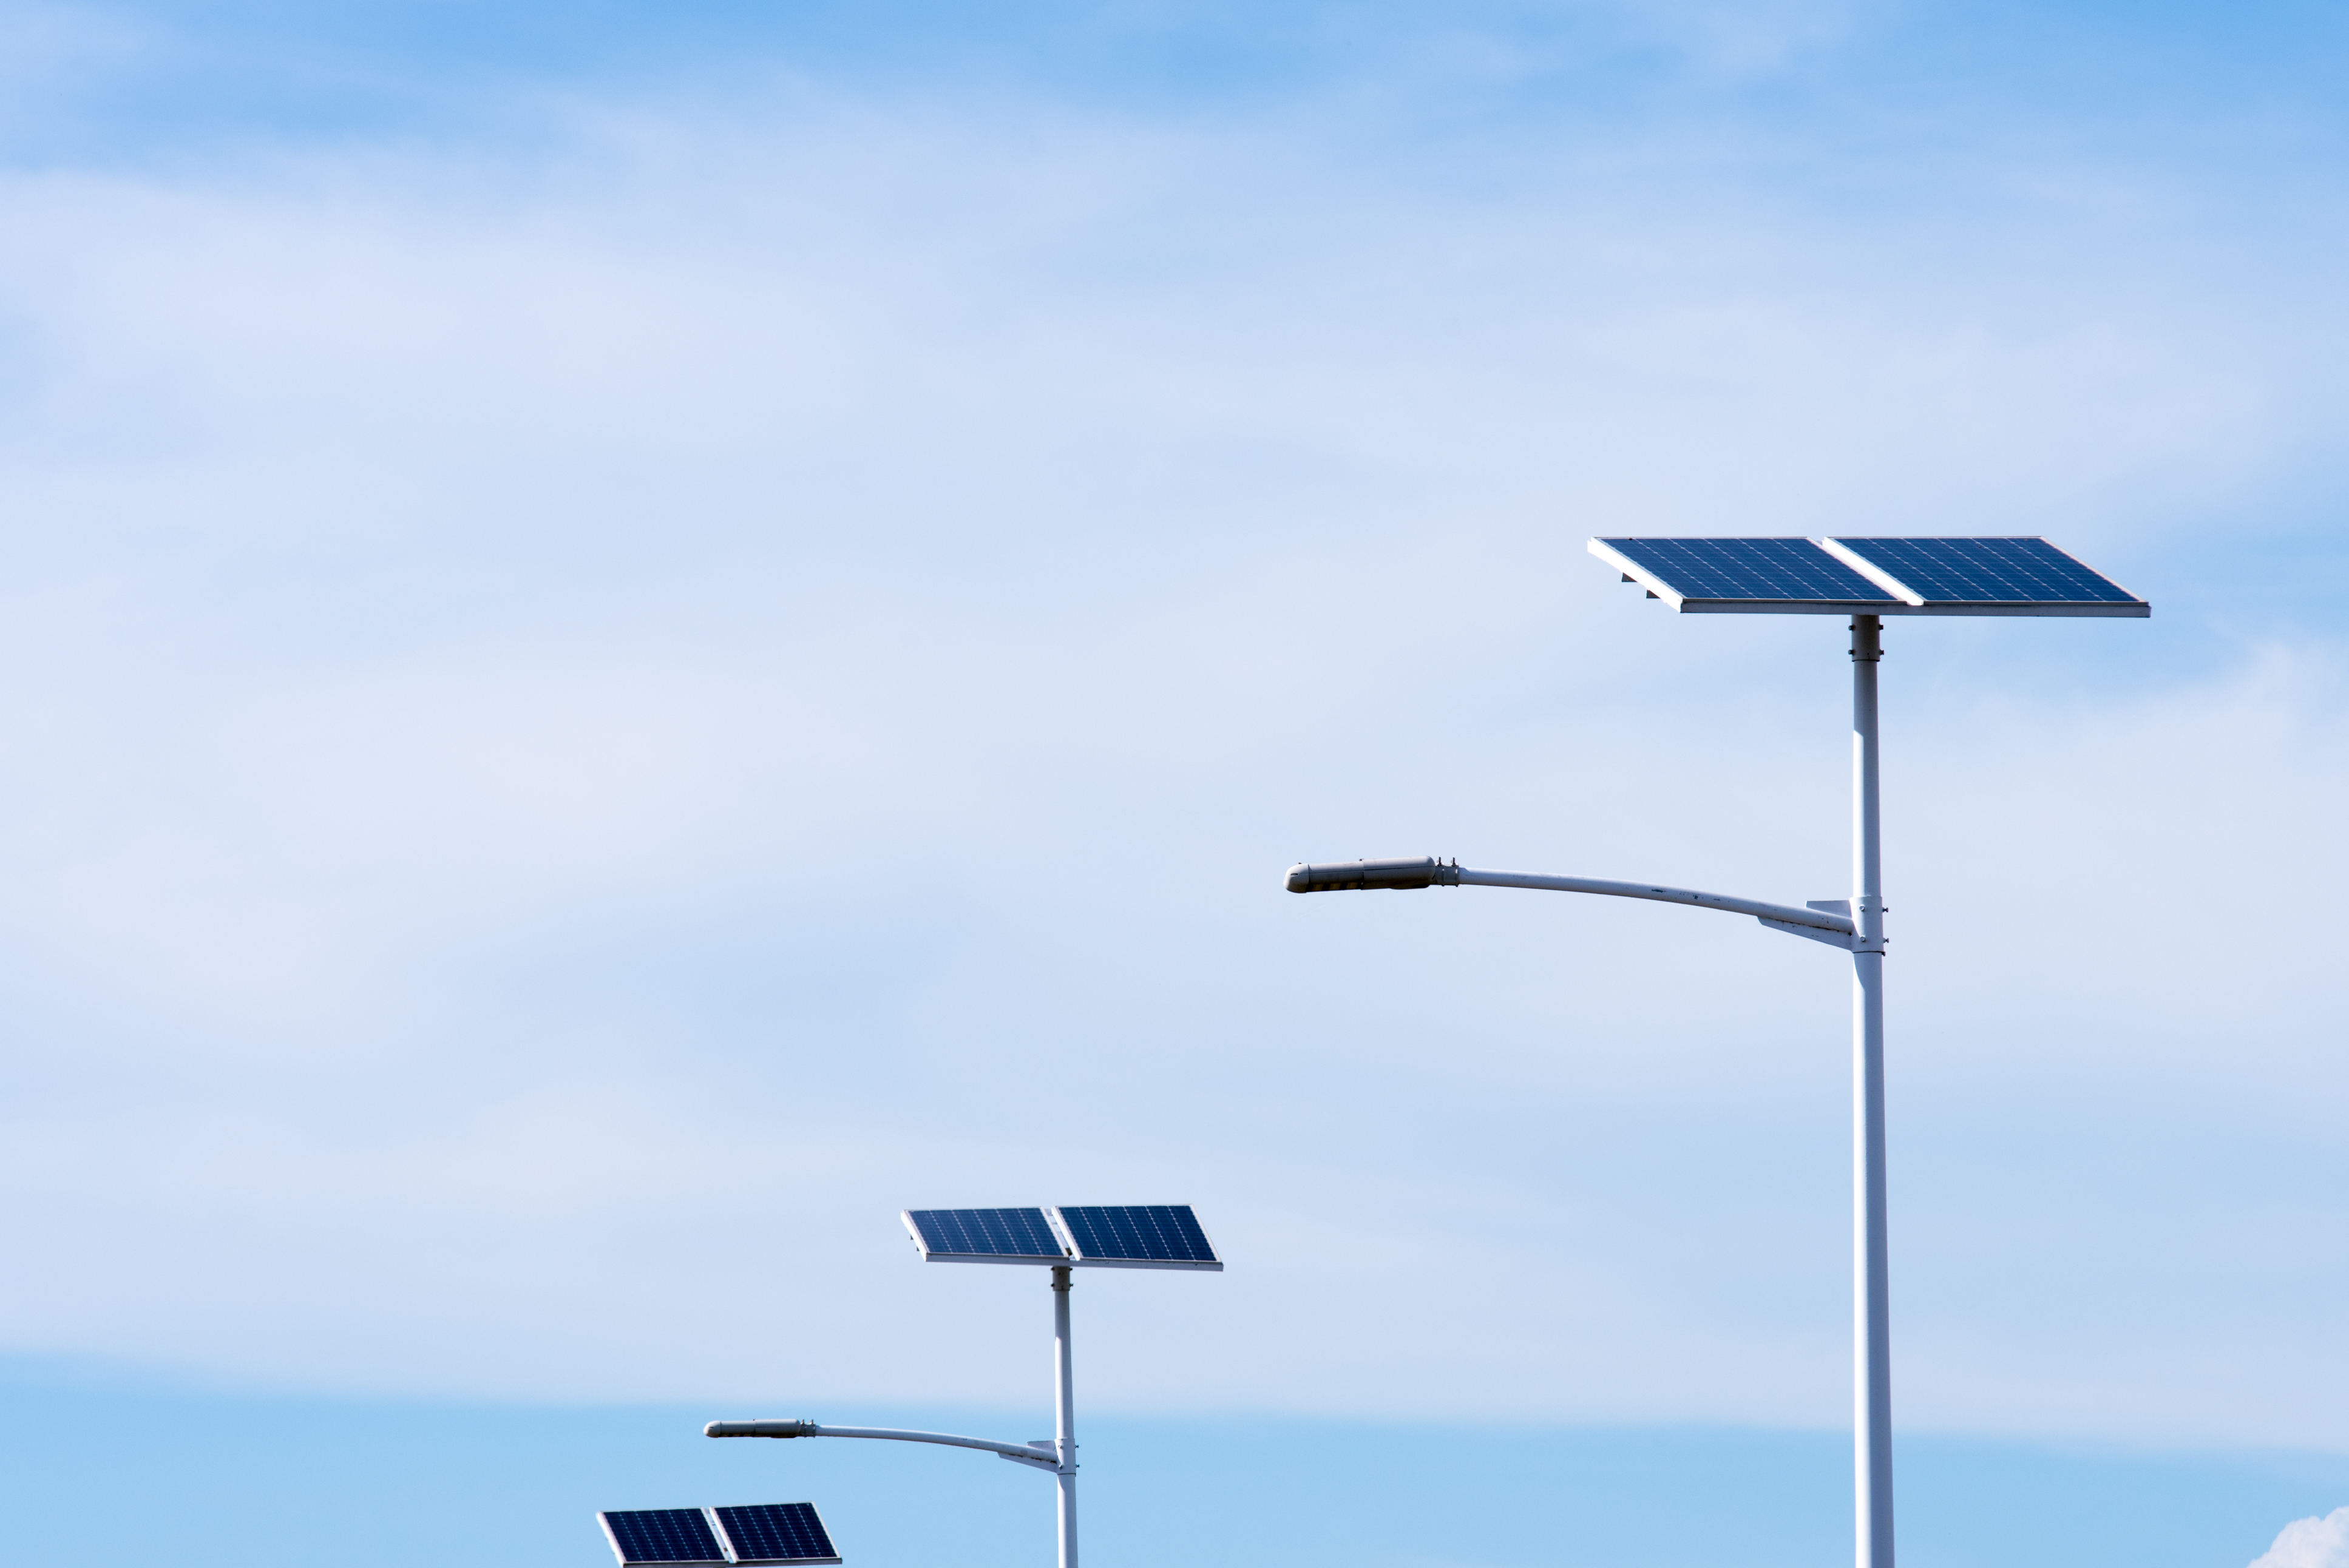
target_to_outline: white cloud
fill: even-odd
[[[2269,1552],[2251,1563],[2249,1568],[2349,1568],[2349,1508],[2343,1508],[2325,1517],[2299,1520],[2284,1528]]]

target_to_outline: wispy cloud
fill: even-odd
[[[1237,1266],[1168,1294],[1101,1284],[1102,1312],[1163,1354],[1102,1364],[1094,1386],[1125,1401],[1835,1422],[1846,1395],[1842,987],[1826,954],[1711,917],[1494,898],[1290,900],[1277,873],[1299,855],[1433,851],[1810,898],[1841,891],[1842,665],[1833,625],[1674,625],[1579,556],[1589,531],[2049,531],[2158,600],[2151,625],[1902,629],[1895,642],[1903,1414],[1972,1425],[2343,1440],[2349,1365],[2318,1328],[2340,1264],[2307,1255],[2277,1162],[2335,1161],[2322,892],[2349,867],[2331,798],[2349,741],[2337,620],[2233,619],[2224,527],[2257,493],[2330,494],[2342,308],[2179,217],[2173,175],[2082,158],[2010,180],[1974,157],[1919,161],[1924,198],[1860,154],[1789,174],[1717,126],[1563,127],[1415,149],[1380,108],[1325,99],[1227,116],[1092,109],[991,91],[865,95],[775,77],[771,104],[549,96],[528,138],[270,147],[189,173],[15,172],[4,187],[0,694],[12,742],[0,785],[11,1250],[50,1284],[5,1305],[10,1342],[326,1385],[601,1397],[750,1389],[987,1398],[1032,1314],[990,1282],[914,1271],[890,1217],[902,1202],[1178,1198],[1200,1202]],[[1445,1332],[1464,1278],[1484,1293],[1475,1339]]]

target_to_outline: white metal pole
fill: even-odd
[[[1051,1269],[1054,1297],[1057,1485],[1059,1508],[1059,1568],[1078,1568],[1075,1486],[1076,1474],[1071,1331],[1071,1268],[1056,1265]]]
[[[1856,615],[1852,624],[1854,674],[1854,914],[1858,929],[1854,944],[1855,1420],[1857,1568],[1894,1568],[1884,1063],[1883,957],[1885,945],[1881,866],[1878,690],[1881,623],[1876,615]]]

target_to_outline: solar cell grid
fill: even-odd
[[[1929,603],[2134,603],[2137,597],[2043,539],[2034,537],[1837,539],[1834,542],[1892,575]]]
[[[1889,593],[1805,538],[1611,538],[1599,541],[1682,595],[1690,599],[1891,603]]]
[[[1064,1253],[1040,1208],[906,1211],[906,1220],[926,1253],[938,1256],[1033,1260],[1052,1263],[1064,1262]]]
[[[697,1508],[612,1511],[600,1514],[622,1563],[723,1563],[725,1555],[702,1510]]]
[[[1190,1205],[1157,1206],[1061,1206],[1056,1210],[1081,1260],[1088,1263],[1123,1263],[1136,1264],[1220,1264]]]
[[[2150,604],[2040,537],[1828,538],[1625,538],[1593,539],[1589,550],[1681,612],[1836,614],[2147,617]]]
[[[715,1510],[740,1563],[761,1564],[836,1562],[840,1558],[812,1503],[789,1503],[719,1508]]]

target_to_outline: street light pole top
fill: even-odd
[[[1678,613],[2143,618],[2151,613],[2147,601],[2040,537],[1743,538],[1594,537],[1588,552]]]
[[[919,1209],[904,1211],[901,1218],[925,1262],[1032,1264],[1051,1267],[1063,1287],[1071,1267],[1105,1267],[1221,1272],[1224,1265],[1190,1204],[1070,1205],[985,1209]]]

